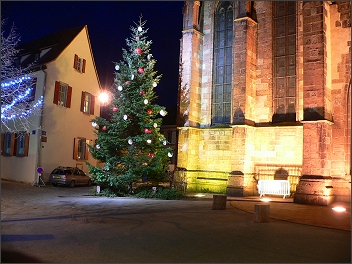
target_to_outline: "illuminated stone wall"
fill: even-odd
[[[349,85],[351,74],[351,3],[347,1],[296,1],[296,82],[295,121],[277,123],[273,123],[273,97],[274,93],[273,74],[273,6],[271,1],[233,1],[234,14],[232,116],[230,124],[214,126],[211,123],[211,108],[213,56],[214,14],[219,1],[186,1],[184,12],[184,29],[181,44],[181,59],[180,116],[184,118],[184,123],[178,123],[179,134],[177,166],[186,169],[188,190],[210,190],[222,192],[232,192],[236,197],[256,194],[256,184],[258,179],[274,179],[285,175],[291,184],[291,192],[295,192],[297,188],[303,191],[302,201],[310,203],[303,195],[314,193],[326,194],[325,190],[317,190],[327,182],[331,183],[333,187],[329,194],[346,200],[350,199],[350,153],[351,143]],[[310,190],[299,187],[302,176],[310,178],[317,182]]]
[[[228,178],[231,173],[235,171],[243,173],[242,179],[242,193],[252,195],[256,193],[256,184],[258,179],[274,179],[274,176],[280,168],[287,171],[289,176],[289,180],[293,186],[292,191],[294,191],[301,172],[302,160],[303,138],[303,130],[302,126],[285,127],[254,127],[243,125],[230,128],[203,128],[205,129],[185,127],[179,129],[178,156],[178,166],[187,169],[187,188],[190,190],[195,190],[199,191],[204,190],[225,191],[228,184]]]

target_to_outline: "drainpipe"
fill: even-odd
[[[350,80],[348,90],[349,95],[347,101],[349,98],[350,114],[350,143],[350,174],[349,179],[351,182],[352,170],[352,90],[351,92],[352,84],[352,78],[350,78]],[[347,123],[348,121],[348,110],[347,112]],[[347,106],[348,108],[348,104],[347,102]]]
[[[41,167],[41,144],[42,130],[43,120],[44,102],[45,95],[46,81],[47,75],[46,70],[45,72],[46,66],[41,64],[40,69],[43,71],[44,75],[43,96],[43,102],[41,107],[41,111],[39,127],[38,132],[38,146],[37,163],[37,167]]]

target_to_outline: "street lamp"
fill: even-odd
[[[104,91],[100,93],[98,99],[99,97],[99,101],[104,105],[109,101],[109,94],[105,91]]]
[[[106,108],[105,108],[107,104],[110,100],[110,96],[108,92],[107,91],[103,91],[99,94],[98,98],[101,104],[100,109],[100,116],[105,118],[108,114]]]

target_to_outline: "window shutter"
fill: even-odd
[[[76,53],[74,56],[74,66],[73,66],[76,70],[78,66],[78,56]]]
[[[84,112],[84,107],[85,97],[85,93],[86,92],[82,91],[81,99],[81,103],[80,110],[82,112]]]
[[[11,136],[11,145],[10,156],[14,156],[15,152],[15,139],[17,135],[18,134],[12,133]]]
[[[84,160],[88,160],[88,154],[89,150],[88,152],[89,149],[89,145],[88,147],[89,141],[90,140],[86,140],[85,148],[84,159]]]
[[[1,155],[3,155],[4,151],[3,152],[4,148],[4,141],[5,135],[3,132],[1,135]]]
[[[54,96],[53,103],[57,105],[58,105],[59,94],[60,90],[60,82],[56,81],[55,84]]]
[[[90,110],[90,114],[93,115],[94,115],[95,100],[95,96],[91,95],[91,99]]]
[[[73,157],[73,159],[77,160],[78,154],[78,150],[79,138],[75,138],[74,141]]]
[[[26,156],[28,156],[29,146],[29,135],[30,134],[26,133],[25,137],[25,141],[24,156],[28,157]]]
[[[72,87],[70,86],[68,86],[67,95],[66,107],[69,108],[71,107],[71,103],[72,91]]]
[[[86,61],[84,58],[83,60],[82,73],[85,73]]]

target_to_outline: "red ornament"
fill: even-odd
[[[153,158],[154,157],[154,153],[152,152],[148,154],[149,159],[150,158]]]
[[[142,50],[140,48],[136,48],[135,51],[136,54],[138,55],[142,54]]]
[[[104,126],[103,125],[102,130],[106,131],[104,130],[107,130],[107,128],[108,127]]]
[[[151,115],[153,111],[150,109],[148,109],[147,112],[150,116]]]
[[[113,110],[112,108],[113,112],[117,112],[118,110],[118,108],[117,107],[113,107]]]
[[[146,93],[143,89],[141,92],[140,90],[140,93],[138,94],[143,95]]]
[[[143,68],[138,68],[138,73],[141,74],[145,71],[144,70]]]
[[[150,134],[151,133],[151,129],[147,128],[146,127],[144,131],[146,134]]]
[[[128,85],[130,84],[130,81],[127,81],[123,84]]]

